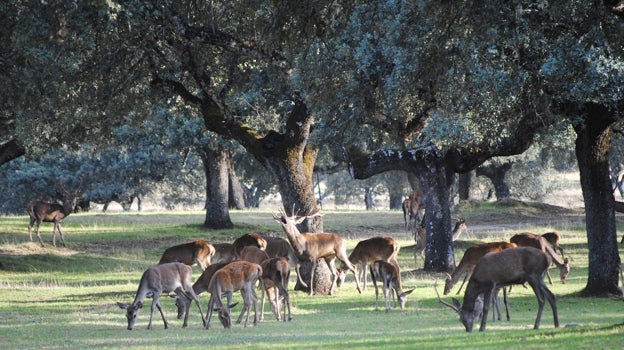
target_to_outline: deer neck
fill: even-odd
[[[288,225],[284,226],[283,225],[284,231],[293,247],[296,251],[301,252],[305,249],[305,240],[299,231],[293,223],[292,225]]]
[[[548,255],[551,259],[553,263],[559,267],[564,266],[565,264],[563,260],[558,256],[554,250],[554,249],[551,248],[550,244],[545,244],[544,246],[546,251]]]

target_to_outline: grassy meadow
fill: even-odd
[[[163,250],[169,246],[200,238],[212,242],[230,242],[245,232],[261,232],[283,237],[280,226],[272,220],[270,211],[232,211],[231,216],[236,228],[229,230],[208,231],[201,229],[204,212],[87,213],[69,215],[64,224],[68,248],[50,246],[52,224],[42,224],[42,234],[47,245],[43,248],[36,242],[29,242],[27,232],[28,216],[0,216],[0,348],[11,349],[123,349],[202,348],[224,349],[253,348],[257,349],[380,348],[403,349],[477,348],[624,349],[624,304],[623,300],[582,298],[575,296],[586,284],[588,257],[582,212],[537,206],[484,204],[478,207],[466,207],[455,213],[466,218],[470,230],[456,241],[455,256],[458,264],[466,247],[478,242],[508,240],[514,233],[525,231],[541,233],[557,229],[563,236],[562,246],[571,260],[572,271],[566,285],[560,283],[556,268],[550,269],[555,283],[550,288],[558,298],[560,328],[554,328],[551,309],[546,303],[539,331],[532,329],[536,316],[537,302],[531,290],[515,286],[510,296],[511,321],[489,321],[486,332],[466,333],[456,314],[438,302],[433,286],[437,278],[442,289],[444,275],[423,272],[420,257],[416,268],[412,252],[413,240],[403,230],[402,214],[397,211],[326,211],[324,218],[325,231],[338,233],[348,240],[348,252],[362,239],[380,235],[391,235],[403,246],[399,256],[404,289],[415,289],[408,299],[406,310],[375,311],[375,293],[371,286],[361,294],[357,293],[352,274],[333,296],[309,296],[302,292],[290,291],[294,320],[285,323],[274,321],[267,306],[268,317],[256,327],[244,328],[236,323],[227,331],[213,317],[213,328],[204,330],[197,310],[193,305],[187,328],[181,328],[182,321],[176,319],[174,300],[166,298],[162,304],[170,325],[165,331],[157,310],[154,315],[154,330],[146,330],[151,300],[147,300],[133,331],[128,331],[124,310],[117,308],[116,301],[132,302],[143,270],[157,262]],[[208,295],[203,293],[200,297],[205,312]],[[233,311],[236,318],[241,309],[242,301]],[[194,267],[194,279],[202,272]],[[290,286],[294,286],[295,274],[293,270]],[[236,294],[233,301],[241,301],[240,294]]]

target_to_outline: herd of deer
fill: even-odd
[[[324,258],[333,276],[329,293],[333,293],[334,285],[341,286],[348,271],[354,274],[357,290],[361,293],[360,278],[366,290],[367,265],[375,288],[376,301],[374,309],[379,310],[379,293],[377,282],[381,283],[386,312],[396,300],[403,310],[407,297],[413,290],[403,291],[397,257],[400,247],[392,237],[374,237],[359,242],[347,257],[346,242],[337,234],[323,233],[312,234],[298,231],[297,225],[308,217],[287,216],[282,210],[273,219],[280,224],[288,240],[252,233],[241,236],[232,243],[210,243],[200,240],[170,247],[164,251],[158,265],[152,266],[144,272],[132,304],[117,303],[120,308],[125,309],[129,330],[133,329],[144,300],[152,297],[148,329],[152,328],[153,309],[158,308],[165,328],[169,328],[160,303],[160,295],[174,293],[179,318],[184,317],[183,327],[187,326],[191,301],[197,305],[205,328],[209,328],[213,311],[217,312],[218,317],[224,328],[231,328],[232,294],[240,290],[244,304],[237,323],[246,315],[244,326],[248,325],[252,306],[254,310],[253,325],[264,318],[265,295],[268,296],[272,311],[278,321],[292,320],[288,287],[291,265],[295,266],[299,282],[314,295],[314,273],[310,273],[309,284],[302,280],[300,270],[301,262],[311,262],[313,271],[317,261]],[[453,298],[453,305],[443,301],[438,294],[438,300],[456,311],[468,332],[472,331],[474,320],[481,316],[480,332],[485,330],[490,303],[496,308],[500,319],[497,294],[502,288],[508,320],[509,315],[505,288],[515,284],[529,284],[538,299],[538,311],[534,329],[539,328],[544,302],[548,301],[552,309],[555,327],[559,326],[555,296],[547,287],[544,281],[545,274],[553,284],[547,269],[553,263],[558,267],[563,284],[570,271],[568,259],[558,257],[556,249],[563,255],[558,232],[549,232],[540,236],[530,233],[518,233],[507,242],[495,242],[478,244],[468,248],[456,269],[446,279],[444,294],[448,295],[460,278],[464,277],[457,294],[468,279],[463,305]],[[54,222],[54,231],[58,230],[64,246],[64,238],[60,226],[63,218],[71,213],[70,204],[61,205],[32,201],[28,206],[30,221],[28,231],[32,242],[31,226],[36,222],[36,232],[42,245],[39,229],[41,222]],[[416,192],[404,201],[405,227],[414,233],[415,244],[414,257],[424,250],[426,236],[424,228],[418,228],[417,221],[423,219],[419,213],[423,207],[422,198]],[[211,293],[205,318],[198,296],[206,291]],[[453,230],[453,242],[466,228],[465,220],[459,219]],[[203,271],[195,283],[191,283],[192,267],[198,265]],[[256,283],[262,291],[260,318],[257,314]],[[336,268],[334,261],[337,257],[341,264],[340,268]],[[52,240],[55,246],[55,231]],[[355,266],[360,266],[361,275]],[[221,300],[227,298],[226,304]]]

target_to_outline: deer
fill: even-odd
[[[417,264],[417,256],[420,255],[424,259],[425,250],[426,244],[426,227],[422,227],[416,231],[414,237],[415,241],[414,252],[414,256],[415,264]],[[458,218],[455,223],[454,227],[452,231],[452,241],[454,242],[467,228],[466,222],[464,218]]]
[[[194,300],[200,312],[203,322],[204,318],[199,299],[195,293],[191,284],[191,280],[192,270],[190,266],[177,262],[166,263],[150,267],[142,275],[134,300],[131,304],[116,302],[121,309],[125,309],[128,322],[127,330],[132,330],[138,318],[138,314],[143,305],[143,301],[147,298],[152,298],[149,321],[147,329],[152,329],[152,320],[155,306],[160,313],[164,324],[164,328],[168,329],[168,323],[164,315],[160,302],[160,295],[175,292],[180,298],[183,297],[189,300]],[[188,322],[189,308],[187,307],[185,311],[185,315],[183,327],[186,327]]]
[[[358,292],[361,293],[360,285],[356,267],[349,261],[346,251],[346,243],[341,237],[335,234],[325,233],[301,233],[296,226],[309,217],[288,217],[283,211],[278,215],[273,215],[274,220],[280,224],[293,248],[297,257],[296,271],[298,275],[299,282],[306,288],[309,286],[301,279],[300,268],[302,262],[309,261],[312,265],[311,269],[309,291],[309,295],[314,295],[314,273],[317,259],[323,258],[326,262],[330,269],[333,277],[329,293],[331,296],[333,293],[334,286],[338,277],[338,272],[334,263],[335,258],[338,258],[355,277]]]
[[[214,273],[208,285],[208,290],[211,294],[205,325],[208,330],[210,326],[210,322],[213,311],[217,311],[220,322],[227,329],[231,328],[231,316],[230,309],[236,305],[231,303],[233,293],[240,290],[244,303],[243,309],[236,323],[241,323],[243,317],[246,311],[246,318],[244,326],[247,327],[249,320],[250,309],[253,304],[254,314],[253,326],[257,325],[258,320],[257,309],[257,296],[254,290],[256,282],[262,277],[262,269],[260,265],[246,261],[239,260],[231,262]],[[224,305],[221,298],[227,296],[227,304]]]
[[[551,246],[555,251],[557,250],[561,253],[561,257],[565,258],[563,249],[559,244],[561,237],[560,233],[559,233],[555,231],[551,231],[553,232],[548,232],[541,235],[543,237],[549,242]]]
[[[505,249],[499,252],[487,254],[480,259],[473,271],[465,291],[463,304],[454,298],[452,304],[440,300],[444,305],[448,306],[457,312],[467,332],[472,332],[474,320],[478,315],[477,299],[482,295],[482,315],[479,331],[485,331],[486,327],[489,305],[497,288],[518,284],[528,283],[531,287],[536,296],[538,303],[537,317],[533,329],[539,329],[542,314],[545,301],[548,301],[552,309],[555,327],[559,328],[559,322],[555,295],[548,289],[544,281],[544,275],[551,263],[550,257],[541,250],[531,247],[518,247],[511,249]]]
[[[405,224],[405,229],[408,233],[416,228],[416,221],[421,222],[423,217],[424,208],[424,193],[419,189],[412,192],[402,203],[402,207]]]
[[[387,292],[389,292],[393,302],[395,293],[401,310],[404,310],[408,295],[412,293],[414,289],[403,291],[401,282],[400,273],[398,266],[383,260],[375,260],[369,267],[372,279],[375,289],[376,301],[374,310],[379,311],[378,302],[379,296],[377,284],[377,280],[382,283],[383,296],[385,301],[386,308],[386,312],[389,312],[390,308],[390,302],[388,298]]]
[[[194,241],[174,246],[167,248],[163,253],[159,262],[159,264],[171,262],[180,262],[190,266],[199,265],[202,271],[206,269],[211,263],[211,259],[215,254],[216,251],[213,245],[210,244],[203,240],[196,240]]]
[[[208,291],[208,287],[211,279],[215,272],[227,265],[230,262],[218,262],[210,265],[206,268],[192,286],[194,293],[198,296],[204,292]],[[176,294],[175,296],[176,302],[175,302],[177,309],[177,318],[181,319],[184,314],[189,307],[192,300],[187,298],[182,298]]]
[[[262,270],[262,278],[263,284],[261,300],[261,309],[260,320],[264,320],[264,315],[265,293],[269,296],[269,300],[274,314],[278,322],[281,318],[286,323],[286,311],[288,311],[288,321],[292,320],[288,288],[288,282],[290,274],[290,263],[286,257],[276,257],[264,260],[261,264]],[[280,308],[280,299],[283,299],[283,306]],[[280,311],[280,309],[283,311],[283,317]]]
[[[54,224],[53,228],[52,245],[56,248],[56,232],[58,231],[63,247],[67,246],[64,240],[64,234],[61,227],[61,223],[65,217],[69,216],[75,206],[79,196],[71,196],[67,194],[64,197],[62,204],[54,203],[50,203],[42,201],[32,201],[27,204],[27,209],[30,219],[28,227],[29,238],[31,242],[33,241],[31,228],[36,222],[35,231],[42,247],[46,247],[45,246],[40,233],[40,226],[42,222],[53,222]]]
[[[545,253],[548,254],[552,261],[559,269],[561,282],[565,284],[570,271],[569,261],[568,258],[561,259],[556,253],[549,243],[544,237],[528,232],[523,232],[515,235],[510,238],[510,242],[517,244],[518,246],[533,247],[539,249]],[[550,283],[552,286],[552,279],[547,269],[546,274]]]
[[[267,243],[266,239],[257,233],[249,233],[241,236],[234,240],[233,244],[233,248],[234,258],[235,259],[240,257],[240,253],[243,247],[250,245],[258,247],[262,250],[266,250]]]
[[[383,260],[391,263],[398,267],[397,255],[398,255],[400,248],[399,244],[391,237],[375,237],[358,242],[357,244],[347,259],[356,266],[360,263],[361,269],[361,275],[360,280],[363,281],[363,289],[366,290],[367,286],[367,265],[377,260]],[[337,286],[340,287],[345,279],[347,270],[345,265],[343,263],[338,270]]]
[[[286,239],[278,237],[265,237],[266,241],[267,241],[266,252],[270,258],[279,257],[285,257],[292,266],[296,266],[297,259],[294,251],[291,245]]]
[[[230,262],[234,260],[234,256],[233,245],[232,243],[214,243],[212,244],[215,249],[215,253],[211,260],[212,264],[226,262]]]
[[[443,294],[448,295],[459,279],[460,277],[465,276],[456,294],[460,293],[465,283],[471,275],[473,270],[481,257],[490,252],[497,252],[506,249],[518,247],[515,243],[501,242],[491,242],[487,243],[484,243],[471,246],[467,248],[459,264],[452,274],[446,274],[447,277]]]
[[[245,246],[240,252],[240,260],[248,261],[255,263],[259,265],[265,260],[269,259],[268,254],[263,250],[255,246]]]

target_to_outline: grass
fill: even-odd
[[[286,324],[268,317],[256,327],[224,329],[216,322],[210,330],[203,329],[196,307],[192,309],[188,328],[181,328],[181,320],[176,320],[173,300],[166,299],[163,306],[171,328],[164,330],[158,312],[154,316],[154,330],[146,330],[149,314],[149,307],[142,309],[134,331],[127,331],[124,312],[116,306],[116,301],[131,302],[142,272],[157,261],[165,247],[200,237],[211,242],[228,242],[242,234],[254,231],[283,236],[268,211],[232,211],[231,216],[236,228],[228,230],[208,231],[201,229],[204,212],[81,214],[69,216],[64,226],[69,248],[42,247],[28,241],[26,216],[0,217],[0,348],[21,349],[43,348],[47,349],[124,348],[128,349],[199,348],[235,349],[253,347],[257,349],[382,348],[403,349],[478,348],[482,349],[519,348],[624,348],[624,304],[621,300],[580,298],[575,295],[586,285],[587,267],[587,248],[582,217],[573,212],[545,212],[521,205],[497,206],[489,205],[467,207],[456,213],[466,218],[470,229],[457,243],[455,252],[458,262],[468,245],[482,241],[507,240],[514,233],[522,231],[545,232],[552,229],[562,233],[567,256],[572,259],[572,271],[566,285],[556,281],[550,288],[557,296],[561,328],[554,328],[550,307],[545,307],[540,330],[533,330],[537,304],[532,291],[516,286],[510,296],[511,321],[489,321],[486,332],[466,333],[454,312],[439,303],[433,290],[434,280],[444,278],[441,274],[427,273],[415,268],[411,247],[414,241],[403,231],[401,212],[328,211],[324,218],[325,231],[339,233],[348,240],[349,251],[361,239],[379,235],[392,235],[403,247],[399,256],[405,289],[416,289],[409,297],[406,310],[375,311],[374,288],[370,287],[361,294],[357,294],[352,275],[333,296],[310,296],[301,292],[291,292],[294,319]],[[51,241],[51,224],[43,225],[42,234],[46,242]],[[206,307],[207,295],[201,294],[202,308]],[[199,269],[194,269],[195,278],[199,276]]]

